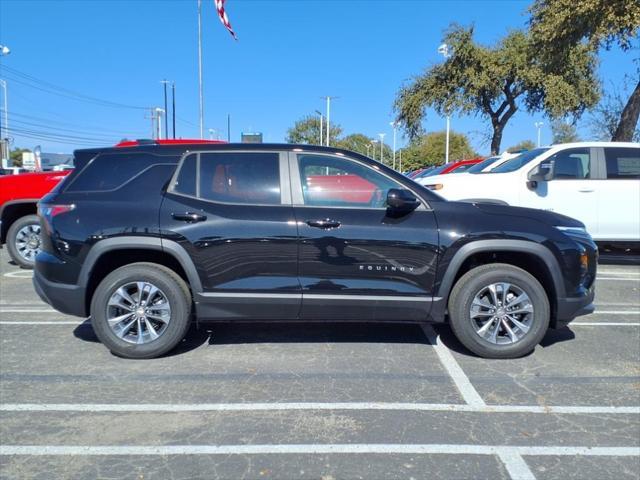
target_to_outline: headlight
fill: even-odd
[[[586,236],[590,235],[588,233],[584,227],[575,227],[559,226],[555,226],[557,229],[569,235]]]

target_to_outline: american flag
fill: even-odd
[[[215,5],[219,18],[222,23],[230,33],[235,40],[239,40],[236,35],[231,26],[224,8],[224,4],[226,0],[214,0]]]

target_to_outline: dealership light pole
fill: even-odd
[[[541,145],[541,127],[544,125],[543,122],[535,122],[534,125],[536,127],[537,131],[537,147],[540,147]]]
[[[332,96],[325,96],[320,98],[326,99],[326,146],[330,146],[330,104],[332,99],[336,99],[340,97]]]
[[[446,136],[445,159],[445,163],[449,163],[449,149],[450,127],[450,116],[449,111],[447,108],[446,125]],[[445,61],[450,58],[449,46],[445,42],[438,47],[438,53],[442,54],[445,59]]]
[[[384,146],[384,136],[387,134],[383,133],[379,133],[380,141],[380,162],[383,163],[384,163],[384,154],[383,150]]]
[[[6,150],[7,158],[9,158],[9,138],[8,115],[7,85],[6,80],[0,80],[0,84],[3,89],[3,95],[4,105],[3,110],[4,122],[0,121],[0,144],[1,146],[5,138],[6,140]],[[8,47],[4,45],[0,45],[0,57],[3,56],[9,55],[11,51]],[[2,157],[4,150],[0,150],[0,157]],[[4,129],[4,135],[2,134]]]
[[[202,68],[202,23],[201,19],[202,1],[198,0],[198,5],[197,3],[198,11],[198,69],[199,91],[199,121],[200,139],[204,139],[204,110],[203,91]]]
[[[323,141],[323,124],[324,120],[323,119],[323,113],[317,110],[314,112],[317,113],[319,115],[320,119],[320,131],[319,135],[320,139],[319,145],[322,145]]]
[[[393,168],[395,171],[396,167],[396,135],[398,123],[399,122],[393,121],[389,123],[392,126],[393,130]]]
[[[371,144],[372,150],[372,159],[375,160],[375,151],[376,151],[375,147],[378,142],[378,140],[372,140]]]

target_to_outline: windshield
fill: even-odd
[[[504,173],[516,171],[542,154],[549,150],[549,146],[544,148],[537,148],[523,153],[507,161],[501,165],[491,170],[490,173]]]
[[[490,157],[477,164],[473,165],[472,167],[467,170],[467,173],[477,173],[481,172],[487,167],[493,164],[498,160],[501,158],[497,156],[493,156],[495,157]]]
[[[445,164],[429,170],[429,171],[422,173],[415,178],[422,178],[436,175],[440,174],[443,170],[449,166],[448,164]]]

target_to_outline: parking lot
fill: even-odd
[[[465,479],[469,478],[556,479],[579,478],[637,479],[640,475],[640,268],[632,265],[601,265],[597,281],[596,314],[578,318],[569,328],[549,332],[533,354],[517,360],[483,360],[471,355],[455,340],[446,326],[359,324],[219,324],[192,330],[177,350],[161,359],[138,361],[116,358],[97,342],[89,322],[59,314],[40,301],[31,287],[31,273],[10,265],[5,249],[0,252],[0,474],[1,478],[95,478],[169,479],[205,478],[242,479],[291,478],[334,480],[345,478]]]

